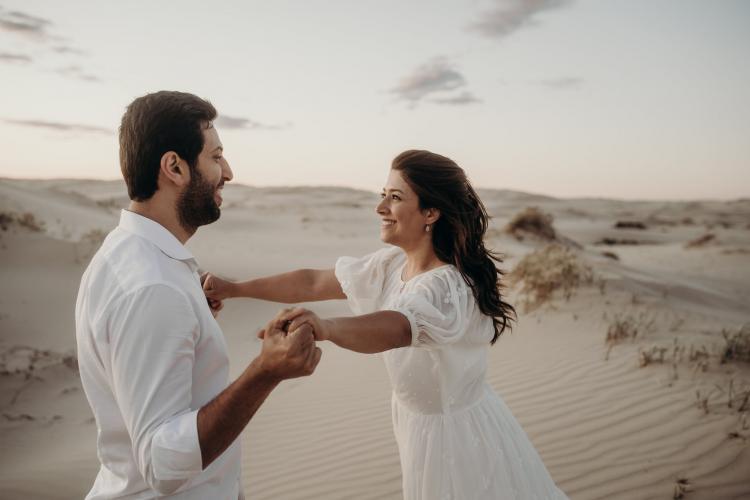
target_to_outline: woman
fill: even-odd
[[[344,348],[363,353],[382,352],[393,387],[392,408],[394,430],[400,454],[405,499],[562,499],[566,497],[555,485],[535,449],[503,401],[492,390],[486,381],[487,347],[495,342],[514,316],[514,309],[501,298],[498,281],[501,274],[494,264],[501,261],[485,248],[483,240],[489,219],[486,210],[461,169],[452,160],[428,151],[406,151],[395,158],[376,213],[381,217],[381,241],[393,245],[361,258],[341,257],[331,270],[303,270],[234,284],[209,275],[203,288],[211,302],[230,297],[250,297],[287,303],[346,298],[356,317],[324,319],[302,308],[288,310],[281,320],[290,322],[289,329],[309,322],[318,340],[329,340]]]

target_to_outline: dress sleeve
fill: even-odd
[[[448,271],[436,273],[417,283],[397,299],[392,309],[405,315],[411,324],[412,340],[411,345],[417,347],[436,347],[455,343],[465,336],[467,328],[472,296],[469,288],[457,272]]]
[[[394,247],[387,247],[360,258],[346,256],[338,258],[334,269],[335,275],[341,286],[342,290],[347,297],[347,301],[352,312],[356,315],[368,314],[374,312],[379,308],[384,287],[388,276],[394,270],[392,264],[399,254],[401,249]]]

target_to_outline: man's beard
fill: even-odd
[[[219,219],[221,211],[215,200],[216,187],[207,182],[196,168],[191,168],[191,179],[188,185],[178,199],[177,204],[177,210],[181,226],[186,230],[193,233],[200,226],[209,224]]]

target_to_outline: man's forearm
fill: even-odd
[[[375,313],[354,317],[333,318],[328,320],[330,340],[341,347],[354,351],[364,353],[376,353],[410,345],[411,341],[411,329],[409,321],[403,314],[393,311],[381,311]]]
[[[270,377],[259,369],[257,357],[237,379],[208,403],[199,410],[197,417],[198,438],[201,450],[203,470],[224,452],[240,434],[257,410],[281,380]]]

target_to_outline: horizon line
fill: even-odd
[[[689,202],[733,202],[750,201],[750,196],[724,198],[708,197],[684,198],[636,198],[610,197],[589,195],[585,196],[561,196],[510,188],[485,187],[477,185],[472,185],[476,190],[507,192],[530,196],[548,198],[552,200],[565,200],[569,201],[580,200],[600,200],[634,202],[668,202],[672,203]],[[373,190],[349,185],[325,184],[281,184],[259,185],[248,184],[238,181],[231,181],[228,186],[238,186],[259,189],[290,188],[332,188],[347,189],[355,191],[368,192],[375,194],[380,193],[379,189]],[[105,182],[125,182],[122,178],[64,177],[16,177],[0,174],[0,181],[8,180],[13,181],[82,181]]]

